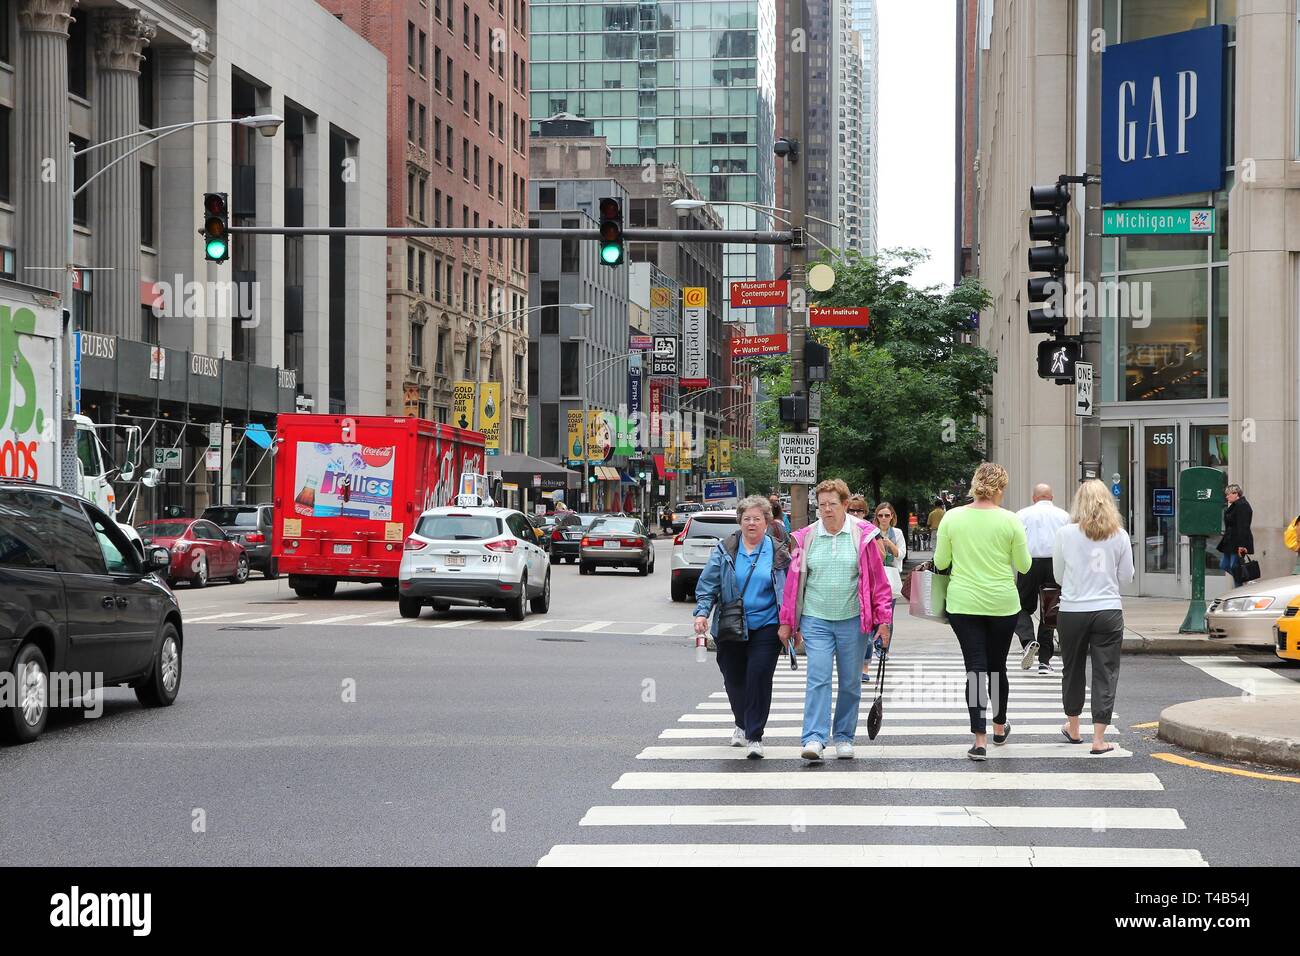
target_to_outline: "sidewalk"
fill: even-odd
[[[1193,701],[1168,707],[1160,714],[1158,735],[1161,740],[1192,750],[1238,760],[1290,768],[1300,768],[1300,694],[1278,694],[1267,696],[1244,696]]]

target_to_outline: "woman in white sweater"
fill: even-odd
[[[1082,744],[1078,720],[1084,705],[1087,658],[1092,659],[1092,695],[1091,712],[1094,728],[1091,754],[1100,755],[1115,749],[1105,742],[1104,734],[1111,720],[1118,678],[1124,627],[1120,587],[1134,579],[1132,547],[1111,494],[1100,480],[1086,480],[1074,496],[1070,523],[1057,532],[1053,554],[1054,575],[1061,588],[1058,622],[1063,670],[1062,695],[1067,722],[1061,731],[1071,743]]]

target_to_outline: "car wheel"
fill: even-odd
[[[241,555],[238,560],[235,573],[230,579],[231,583],[238,584],[244,583],[248,580],[249,574],[249,569],[248,560],[246,555]]]
[[[437,613],[446,613],[450,610],[451,604],[446,601],[434,600],[431,605],[433,610]]]
[[[41,650],[37,645],[29,643],[20,648],[14,660],[12,670],[16,692],[11,704],[0,708],[0,736],[8,743],[23,744],[36,740],[45,729],[50,711],[50,686],[48,666]]]
[[[655,570],[655,559],[653,550],[650,555],[649,562],[648,573],[653,574]]]
[[[208,565],[205,557],[200,557],[190,581],[191,588],[205,588],[208,582]]]
[[[686,590],[678,580],[673,580],[670,587],[671,598],[673,602],[684,602],[686,599]]]
[[[581,561],[579,563],[579,573],[582,575],[589,575],[594,573],[594,568],[590,563]]]
[[[150,675],[134,689],[141,704],[147,707],[170,706],[177,697],[182,674],[182,660],[180,636],[174,624],[170,622],[163,625],[162,638],[155,654]]]
[[[414,619],[419,617],[424,603],[417,598],[403,598],[398,598],[398,608],[400,616],[404,618]]]
[[[551,597],[551,576],[548,570],[546,575],[541,595],[535,598],[531,599],[530,607],[532,612],[540,614],[547,614],[549,610]]]
[[[506,604],[507,615],[511,620],[522,621],[526,618],[528,608],[527,585],[527,574],[521,578],[517,597]]]
[[[262,572],[264,579],[268,579],[273,580],[279,577],[278,562],[276,558],[270,558]]]
[[[321,579],[317,585],[316,592],[316,597],[328,598],[333,596],[337,587],[337,579]]]
[[[649,572],[649,562],[647,558],[637,566],[637,572],[639,576],[646,576]]]

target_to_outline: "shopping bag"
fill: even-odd
[[[1055,586],[1045,586],[1040,589],[1040,622],[1042,626],[1052,628],[1057,627],[1057,617],[1059,608],[1061,589]]]
[[[884,569],[886,577],[890,584],[891,593],[894,598],[898,598],[903,593],[903,584],[901,574],[898,568],[890,566],[885,566]]]
[[[909,615],[946,623],[945,602],[948,579],[947,575],[938,574],[927,568],[922,567],[913,571],[910,580]]]

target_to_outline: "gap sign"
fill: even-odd
[[[1107,47],[1102,58],[1102,202],[1111,203],[1222,189],[1224,175],[1223,82],[1227,27],[1219,25]]]

